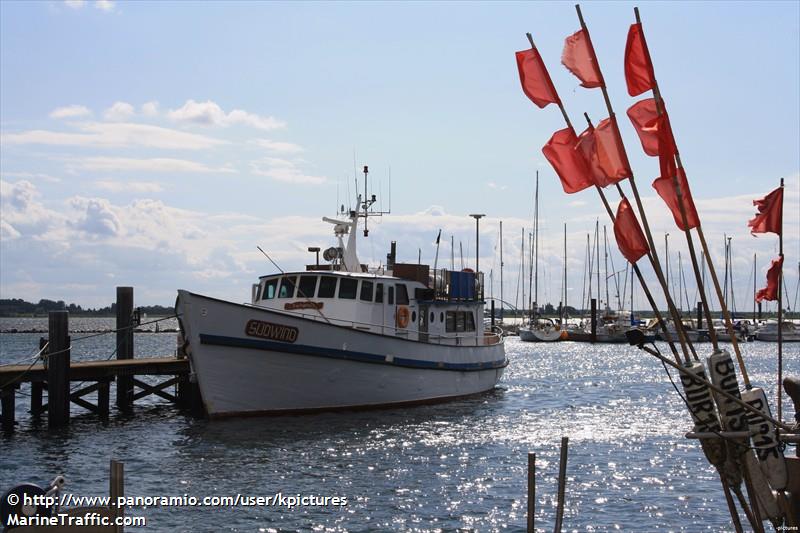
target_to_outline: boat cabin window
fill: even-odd
[[[362,280],[361,285],[360,298],[362,301],[373,302],[373,285],[374,285],[372,281]]]
[[[383,301],[383,291],[384,287],[383,283],[378,283],[376,286],[375,298],[375,302],[378,303],[382,303]]]
[[[475,325],[473,313],[470,311],[449,311],[446,313],[445,332],[456,332],[475,331]]]
[[[355,299],[357,294],[358,280],[351,278],[342,278],[339,287],[339,299]]]
[[[409,301],[407,289],[405,284],[396,284],[397,292],[397,305],[408,305]]]
[[[317,296],[319,298],[334,298],[336,291],[337,282],[337,278],[333,276],[320,276],[319,290]]]
[[[298,288],[298,292],[297,297],[312,298],[316,295],[315,294],[318,276],[300,276],[300,282]]]
[[[389,285],[388,290],[388,304],[390,305],[394,305],[394,286]]]
[[[293,277],[281,277],[281,284],[278,293],[278,298],[292,298],[294,297],[296,282],[297,277],[291,276]]]
[[[271,299],[275,298],[277,286],[279,279],[275,278],[276,279],[271,279],[266,281],[264,285],[264,289],[262,295],[262,299]]]

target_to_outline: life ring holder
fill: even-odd
[[[399,306],[397,309],[396,318],[396,322],[398,327],[402,328],[406,328],[410,321],[410,312],[408,307],[404,306]]]

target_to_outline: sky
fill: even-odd
[[[475,212],[487,214],[480,224],[480,266],[493,280],[489,291],[500,297],[499,221],[503,220],[503,299],[520,302],[521,236],[532,228],[535,176],[539,173],[539,302],[560,301],[564,227],[567,223],[568,303],[576,306],[584,293],[586,234],[610,222],[593,189],[567,196],[540,149],[564,121],[555,105],[539,110],[521,91],[513,52],[529,47],[524,33],[531,32],[574,124],[585,110],[597,122],[608,115],[599,89],[586,89],[559,63],[564,38],[580,28],[572,3],[522,2],[225,2],[1,1],[0,6],[0,298],[59,299],[89,307],[109,305],[118,285],[134,285],[136,305],[171,305],[179,288],[237,301],[248,301],[252,282],[275,269],[255,247],[261,246],[283,270],[300,269],[314,259],[307,246],[334,246],[331,227],[320,219],[354,203],[360,167],[370,167],[370,189],[388,215],[370,220],[370,237],[358,241],[361,262],[384,263],[390,240],[398,241],[398,261],[434,263],[437,232],[442,230],[439,266],[449,266],[452,234],[457,266],[475,266]],[[785,181],[785,274],[790,306],[794,306],[800,257],[800,5],[796,2],[647,2],[640,5],[646,38],[712,255],[722,277],[725,235],[731,236],[733,279],[738,310],[752,309],[754,253],[758,286],[779,249],[776,235],[750,236],[746,224],[755,212],[752,203]],[[691,301],[696,293],[684,238],[650,184],[658,172],[657,160],[644,154],[624,111],[639,99],[627,96],[623,72],[623,53],[634,2],[590,2],[583,9],[660,255],[667,231],[673,273],[681,256]],[[625,267],[608,225],[610,259],[618,272]],[[645,307],[637,291],[635,307]]]

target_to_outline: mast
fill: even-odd
[[[596,220],[595,237],[595,256],[597,280],[597,289],[598,309],[600,301],[599,303],[601,293],[599,260],[599,219]]]
[[[567,283],[568,283],[567,278],[567,226],[565,222],[564,227],[564,269],[563,274],[564,278],[563,285],[563,296],[562,329],[566,327],[567,307],[567,292],[568,288]]]
[[[519,283],[522,289],[522,310],[524,311],[525,303],[525,261],[525,229],[523,226],[521,236],[521,264],[519,276]],[[523,321],[524,319],[524,312],[523,313]]]
[[[503,283],[503,269],[504,265],[503,258],[503,242],[502,219],[500,222],[500,305],[500,321],[503,321],[504,308]]]
[[[608,270],[608,255],[607,236],[606,227],[604,224],[604,257],[605,279],[606,303],[605,307],[607,314],[610,309],[610,300],[608,284],[608,277],[609,279]]]
[[[534,217],[534,260],[535,264],[534,269],[534,293],[533,300],[534,310],[533,315],[535,318],[538,314],[539,303],[538,300],[538,247],[539,235],[538,212],[539,181],[538,176],[538,170],[536,174],[535,194]]]
[[[778,282],[778,292],[777,296],[778,310],[778,378],[776,391],[777,395],[777,416],[778,420],[782,421],[782,406],[783,364],[783,355],[782,346],[783,340],[782,329],[782,292],[783,270],[783,216],[780,217],[779,246],[779,257],[781,261],[781,267],[779,271]],[[779,184],[782,190],[784,187],[784,179],[782,177]],[[782,197],[781,214],[783,211],[783,195]]]
[[[756,283],[757,261],[757,256],[754,252],[753,265],[753,323],[755,326],[756,316],[757,316],[756,311],[756,296],[757,292]]]
[[[454,260],[454,237],[455,236],[451,235],[451,270],[455,271]]]

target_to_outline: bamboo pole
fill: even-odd
[[[776,393],[777,395],[777,418],[782,421],[782,379],[783,367],[782,338],[782,291],[783,269],[783,221],[781,216],[781,226],[779,229],[779,256],[781,263],[781,267],[779,271],[778,282],[778,314],[778,381]],[[782,190],[784,187],[784,179],[782,177],[779,184]],[[781,205],[781,212],[782,214],[783,205]]]

